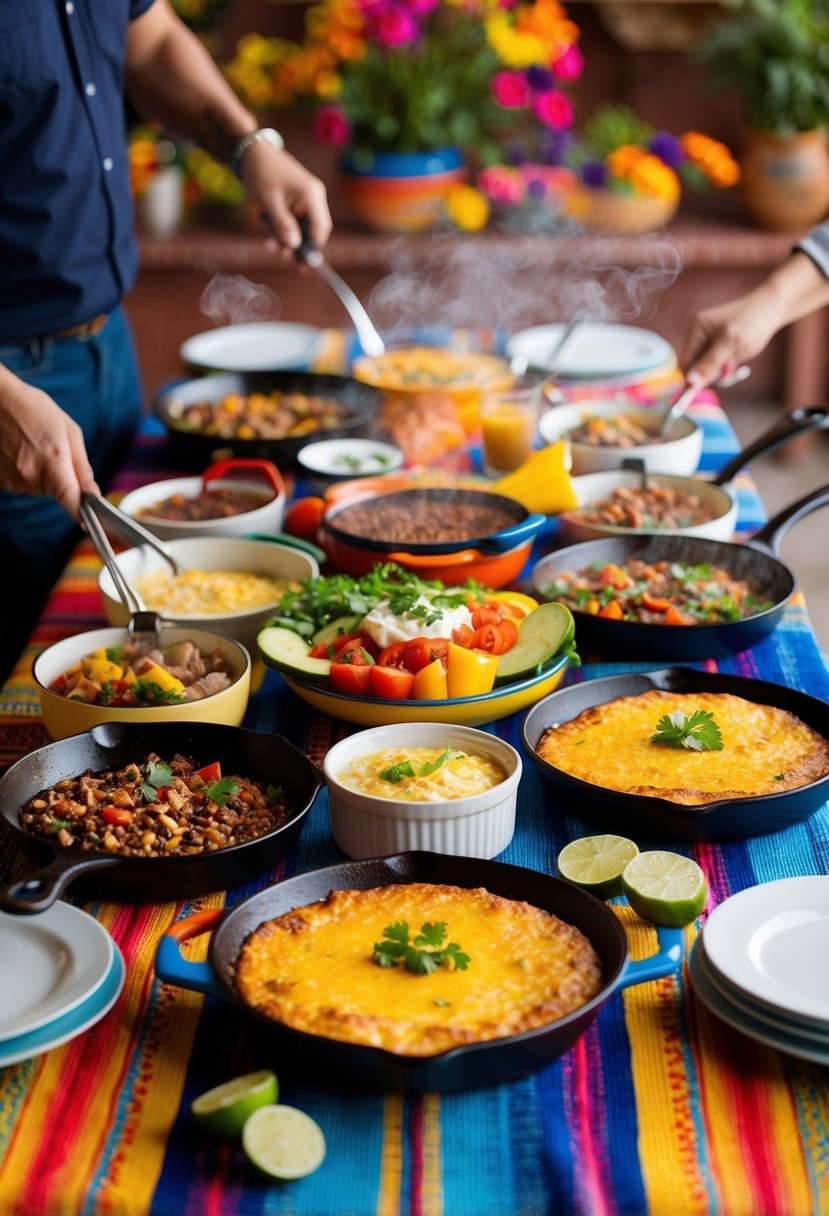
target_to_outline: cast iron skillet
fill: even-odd
[[[265,889],[224,915],[221,910],[203,911],[173,925],[160,943],[156,959],[156,975],[163,981],[210,994],[228,1001],[267,1028],[281,1057],[301,1067],[303,1081],[317,1080],[324,1084],[352,1084],[360,1088],[414,1091],[444,1091],[494,1085],[526,1075],[559,1057],[587,1029],[602,1006],[617,989],[677,971],[682,959],[682,931],[658,929],[660,952],[645,960],[630,962],[627,939],[618,918],[604,903],[569,883],[534,870],[493,861],[420,852],[408,852],[383,858],[343,863],[303,874]],[[577,926],[588,936],[601,959],[604,983],[599,993],[584,1006],[546,1026],[506,1038],[461,1046],[431,1057],[399,1056],[386,1050],[337,1041],[288,1028],[256,1012],[237,995],[233,986],[234,963],[245,940],[261,923],[294,909],[325,898],[332,889],[363,889],[410,882],[445,883],[464,888],[485,887],[489,892],[511,899],[524,900]],[[181,942],[215,927],[206,963],[187,963],[178,951]]]
[[[0,908],[7,912],[30,914],[45,911],[79,878],[78,891],[121,901],[141,903],[186,898],[211,891],[225,889],[261,876],[278,862],[298,840],[308,811],[321,784],[321,774],[307,757],[283,737],[221,724],[201,723],[126,724],[104,723],[88,731],[41,747],[14,763],[0,780],[0,814],[11,829],[20,848],[44,865],[29,879],[0,887]],[[220,760],[224,774],[236,773],[283,786],[293,808],[284,824],[265,836],[215,852],[177,857],[120,859],[106,853],[84,852],[77,847],[65,848],[22,830],[18,818],[19,810],[31,797],[60,780],[141,761],[151,751],[168,760],[177,752],[198,759],[202,765]]]
[[[808,817],[829,798],[829,775],[795,789],[778,793],[685,806],[660,798],[614,791],[576,779],[541,758],[535,749],[546,730],[572,719],[587,709],[622,697],[638,695],[655,689],[685,693],[730,693],[750,701],[773,706],[789,711],[829,739],[829,704],[789,687],[758,680],[704,672],[682,667],[595,679],[553,692],[529,710],[522,721],[521,735],[522,747],[556,797],[556,809],[581,819],[603,823],[612,831],[673,841],[738,839],[780,830]]]
[[[775,516],[745,544],[691,537],[650,534],[595,540],[557,550],[538,561],[531,575],[533,594],[545,601],[556,597],[548,592],[555,577],[566,571],[579,571],[593,563],[615,563],[621,565],[634,557],[651,563],[661,560],[691,564],[708,564],[726,569],[734,578],[751,580],[756,597],[771,604],[768,609],[744,620],[711,624],[669,626],[608,619],[574,610],[577,640],[582,649],[603,654],[622,654],[627,658],[687,660],[714,658],[746,650],[772,631],[780,621],[795,586],[794,573],[776,557],[781,540],[790,527],[805,515],[829,504],[829,484],[805,496]]]
[[[268,459],[282,465],[294,462],[297,452],[307,443],[314,440],[365,434],[376,419],[382,399],[380,390],[349,377],[287,370],[255,373],[230,373],[184,381],[161,394],[155,402],[155,412],[165,426],[181,460],[200,469],[211,463],[215,452],[232,452],[235,456]],[[271,392],[275,390],[334,398],[346,408],[346,415],[340,425],[303,435],[278,439],[227,439],[176,427],[176,406],[205,402],[218,402],[231,393]]]
[[[512,522],[500,531],[481,536],[468,536],[449,541],[414,541],[371,539],[350,531],[339,523],[340,517],[352,507],[366,504],[366,499],[349,500],[327,511],[323,520],[323,532],[346,544],[382,553],[404,551],[409,554],[449,554],[472,548],[488,554],[503,553],[531,540],[546,521],[543,515],[529,513],[523,505],[508,497],[487,491],[438,487],[423,487],[388,492],[370,499],[379,513],[384,502],[396,504],[415,514],[419,503],[437,503],[445,508],[446,517],[451,520],[453,506],[471,504],[481,507],[490,506],[511,517]]]

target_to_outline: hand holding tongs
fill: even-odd
[[[181,565],[165,545],[140,525],[131,520],[101,496],[83,491],[79,511],[81,520],[99,556],[109,572],[119,597],[130,613],[129,630],[130,638],[149,645],[152,649],[159,645],[159,631],[161,622],[157,614],[147,610],[142,599],[126,578],[119,566],[99,516],[109,519],[129,540],[138,537],[140,543],[150,544],[169,562],[175,575],[181,571]]]
[[[318,273],[338,297],[348,313],[354,325],[361,346],[366,355],[376,357],[385,353],[385,344],[364,307],[354,292],[334,270],[326,260],[323,254],[312,242],[308,233],[307,223],[300,219],[300,225],[302,232],[302,243],[294,249],[294,257]]]
[[[695,382],[687,385],[666,412],[661,422],[659,434],[661,438],[669,431],[672,424],[684,414],[698,392],[704,387]],[[750,368],[742,364],[731,373],[722,375],[714,384],[715,387],[731,387],[747,379],[751,373]]]

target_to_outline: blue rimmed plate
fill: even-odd
[[[100,1020],[111,1008],[117,999],[123,987],[126,971],[124,960],[118,948],[113,945],[113,956],[109,970],[103,982],[94,993],[68,1013],[49,1022],[35,1030],[6,1040],[0,1044],[0,1068],[40,1055],[73,1039],[84,1032]]]

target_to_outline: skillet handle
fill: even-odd
[[[616,987],[621,988],[664,977],[677,971],[682,963],[684,947],[684,929],[656,926],[659,950],[656,954],[644,959],[630,962]]]
[[[467,565],[477,560],[480,556],[480,551],[476,549],[467,549],[445,554],[412,554],[404,552],[394,552],[387,555],[388,561],[409,567],[413,569],[432,567],[436,568],[449,567],[458,564]]]
[[[735,477],[742,467],[759,455],[773,450],[800,434],[829,428],[829,408],[822,406],[813,406],[796,409],[778,419],[773,425],[739,453],[720,470],[712,481],[714,485],[722,486],[728,484]]]
[[[245,535],[245,539],[248,539],[277,544],[303,552],[314,558],[317,563],[324,563],[327,559],[326,553],[313,543],[285,533],[250,533]]]
[[[285,495],[285,488],[283,480],[277,466],[270,461],[262,459],[244,458],[233,457],[228,459],[215,462],[206,469],[202,476],[202,485],[206,488],[211,481],[226,478],[232,479],[237,473],[256,473],[273,490],[276,497]]]
[[[28,915],[38,914],[47,910],[59,899],[69,885],[78,877],[94,870],[100,870],[119,865],[118,858],[105,856],[77,858],[65,853],[60,853],[46,866],[29,877],[0,887],[0,909],[8,913]]]
[[[531,514],[520,523],[478,540],[478,548],[483,553],[501,553],[516,547],[523,542],[531,541],[539,530],[546,522],[546,516],[539,514]]]
[[[209,909],[198,912],[171,925],[159,943],[155,960],[155,974],[160,981],[222,999],[227,996],[219,981],[216,971],[211,962],[188,962],[181,955],[180,946],[184,941],[213,930],[224,914],[224,909]]]
[[[815,511],[829,504],[829,485],[825,485],[805,496],[781,511],[747,541],[747,546],[777,556],[783,538],[790,528],[802,518]]]

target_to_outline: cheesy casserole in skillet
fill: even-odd
[[[378,1047],[401,1055],[430,1056],[463,1044],[511,1035],[547,1024],[582,1006],[599,992],[602,982],[600,961],[591,943],[579,929],[532,905],[496,896],[483,888],[467,889],[448,885],[413,883],[358,890],[333,890],[327,898],[264,923],[247,938],[236,964],[235,987],[244,1001],[263,1014],[296,1029],[334,1039]],[[440,965],[429,974],[415,974],[399,966],[378,966],[371,951],[390,925],[405,921],[414,935],[425,922],[444,922],[451,942],[459,943],[470,958],[465,970]]]
[[[575,718],[545,732],[537,746],[538,754],[554,767],[580,780],[621,792],[664,798],[679,804],[698,805],[726,798],[769,795],[808,784],[829,773],[829,742],[794,715],[782,709],[752,702],[731,694],[717,693],[683,694],[654,690],[589,708]],[[713,714],[722,736],[722,750],[699,751],[655,745],[651,740],[661,716],[679,711],[688,716],[699,710]]]

